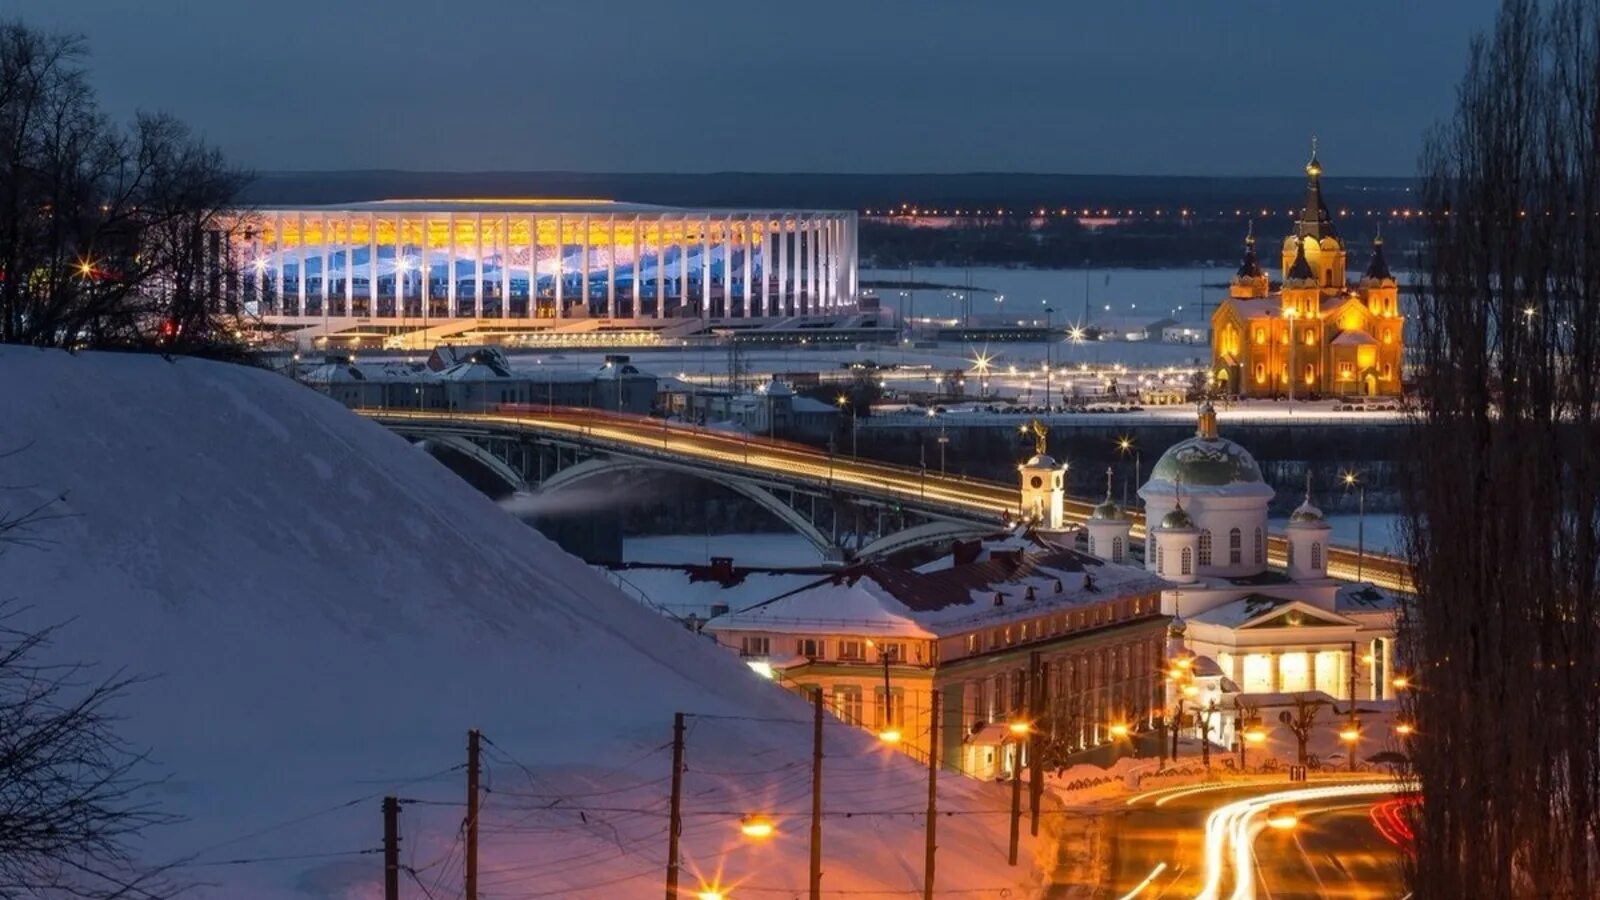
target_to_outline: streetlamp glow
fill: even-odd
[[[1019,737],[1028,735],[1031,731],[1031,724],[1026,721],[1019,720],[1008,723],[1008,729],[1011,734]]]
[[[713,887],[704,887],[695,894],[697,900],[727,900],[727,895],[720,889]]]
[[[1394,727],[1395,733],[1402,738],[1410,736],[1413,732],[1413,726],[1406,722],[1399,722]]]
[[[1342,729],[1338,732],[1339,739],[1345,742],[1353,744],[1360,739],[1360,730],[1352,724]]]
[[[1409,679],[1405,676],[1397,676],[1392,679],[1392,683],[1393,687],[1399,690],[1406,690],[1409,686]]]
[[[742,834],[747,837],[758,840],[764,840],[774,835],[776,831],[775,825],[770,818],[760,815],[752,815],[744,818],[741,822],[740,829]]]
[[[1246,729],[1244,733],[1244,738],[1248,744],[1260,744],[1265,742],[1267,736],[1265,731],[1259,724]]]
[[[1118,722],[1110,725],[1109,729],[1110,733],[1114,738],[1121,739],[1126,738],[1129,733],[1129,729],[1126,723]]]
[[[878,737],[883,743],[890,745],[896,745],[901,741],[902,737],[900,730],[890,728],[879,732]]]

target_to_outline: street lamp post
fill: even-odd
[[[1357,473],[1348,471],[1342,474],[1342,478],[1347,490],[1352,487],[1357,488],[1358,498],[1358,547],[1357,582],[1360,582],[1363,576],[1364,556],[1364,507],[1365,485],[1361,483]]]

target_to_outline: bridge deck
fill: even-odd
[[[733,434],[660,419],[587,409],[513,404],[489,412],[358,409],[358,413],[390,426],[487,431],[561,438],[601,450],[707,468],[775,483],[809,489],[850,490],[873,499],[893,502],[962,520],[999,521],[1021,514],[1019,491],[1015,486],[930,472],[925,469],[839,456],[806,445],[743,434]],[[1341,580],[1364,580],[1388,589],[1411,591],[1410,567],[1406,560],[1341,546],[1329,547],[1328,574]],[[1063,507],[1070,523],[1082,523],[1092,512],[1094,501],[1069,497]],[[1269,564],[1279,567],[1286,565],[1287,541],[1277,534],[1268,539]],[[1132,539],[1142,542],[1146,533],[1142,515],[1133,511]]]

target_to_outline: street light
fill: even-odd
[[[1401,721],[1394,726],[1394,730],[1397,735],[1403,738],[1410,736],[1413,732],[1413,726],[1406,722]]]
[[[1339,738],[1348,745],[1349,769],[1353,773],[1356,769],[1357,748],[1361,735],[1359,727],[1354,715],[1354,703],[1352,699],[1352,715],[1350,720],[1347,724],[1339,733]]]
[[[1357,490],[1358,496],[1358,555],[1357,578],[1358,583],[1362,578],[1364,559],[1364,508],[1365,486],[1360,481],[1358,474],[1353,471],[1344,471],[1341,477],[1347,491],[1354,486]]]
[[[857,414],[854,405],[849,403],[849,399],[844,393],[837,396],[836,402],[842,410],[848,409],[850,415],[852,443],[852,456],[854,459],[857,455],[857,438],[858,432],[857,421],[858,423]]]
[[[740,830],[743,835],[757,840],[764,840],[774,835],[776,831],[775,825],[771,819],[762,815],[745,816],[741,821]]]
[[[1125,457],[1129,452],[1133,453],[1135,460],[1135,476],[1134,480],[1135,486],[1139,483],[1142,471],[1142,463],[1140,450],[1136,446],[1131,438],[1127,436],[1121,436],[1117,442],[1118,452]],[[1125,482],[1123,494],[1123,509],[1128,507],[1127,485]]]

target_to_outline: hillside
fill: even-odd
[[[65,658],[150,676],[121,706],[123,735],[151,753],[151,774],[168,776],[156,799],[187,821],[151,832],[140,853],[196,887],[195,898],[381,897],[380,856],[380,795],[406,797],[401,820],[404,897],[455,897],[459,891],[465,731],[478,726],[488,737],[481,895],[487,898],[660,898],[672,712],[689,711],[685,886],[716,878],[739,885],[730,897],[794,897],[804,892],[809,791],[809,708],[709,644],[647,611],[404,441],[283,377],[209,362],[0,347],[0,454],[0,509],[20,509],[65,492],[66,498],[32,535],[46,544],[0,554],[0,596],[27,608],[13,625],[68,622],[55,649]],[[824,896],[915,896],[921,882],[925,774],[851,729],[829,725]],[[940,891],[1026,896],[1027,871],[1004,866],[1004,791],[944,778]],[[753,848],[738,833],[739,812],[773,813],[780,834]]]

